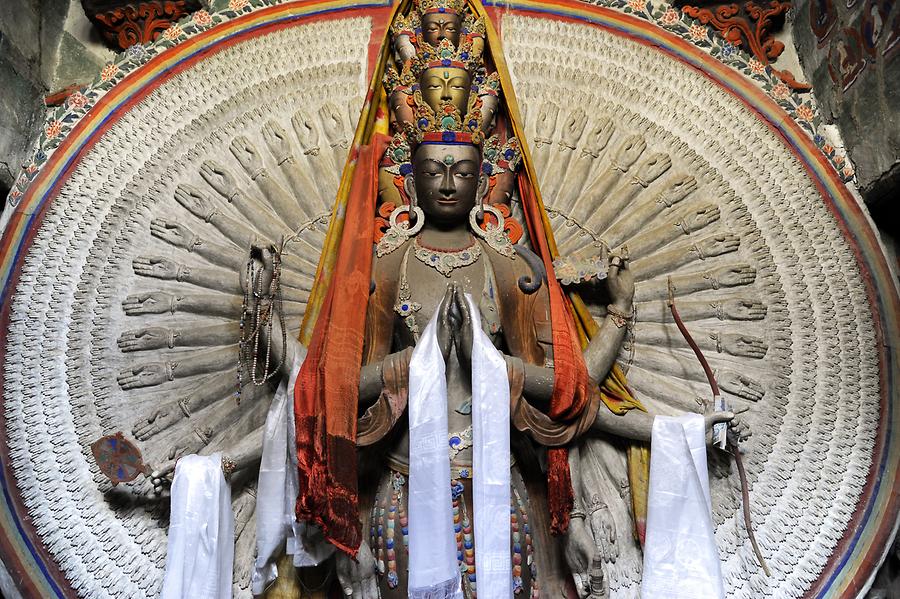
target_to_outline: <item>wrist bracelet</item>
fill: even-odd
[[[607,315],[618,328],[622,328],[628,325],[631,315],[625,313],[611,305],[607,306]]]

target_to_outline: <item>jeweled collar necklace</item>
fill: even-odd
[[[473,237],[471,244],[464,248],[453,250],[447,250],[431,247],[423,244],[417,236],[414,241],[414,254],[416,258],[428,266],[433,268],[446,277],[450,277],[453,270],[474,264],[481,257],[482,251],[480,246]]]

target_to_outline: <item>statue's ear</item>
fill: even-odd
[[[479,177],[477,192],[477,199],[484,200],[488,192],[489,188],[489,176],[482,171]]]
[[[417,205],[417,202],[415,186],[415,180],[414,176],[411,172],[404,177],[404,190],[409,200],[411,205]]]

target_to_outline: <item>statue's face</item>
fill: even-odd
[[[421,22],[422,34],[425,42],[433,46],[437,46],[442,39],[448,39],[455,48],[458,45],[460,33],[460,16],[453,13],[428,13],[423,16]]]
[[[433,67],[425,70],[420,77],[420,89],[424,100],[437,114],[441,101],[448,100],[457,108],[461,115],[465,115],[471,89],[471,79],[468,72],[464,68],[450,67]]]
[[[488,181],[481,173],[481,152],[477,147],[469,145],[455,145],[423,144],[416,150],[413,163],[413,174],[406,179],[406,191],[423,211],[427,222],[439,225],[454,225],[466,222],[470,212],[475,205],[478,197],[486,192]]]
[[[408,93],[401,91],[394,91],[389,98],[389,104],[391,109],[391,113],[396,121],[401,122],[412,122],[414,119],[413,109],[407,104]]]

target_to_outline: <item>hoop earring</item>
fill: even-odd
[[[469,216],[469,222],[473,233],[482,239],[493,249],[497,252],[503,255],[511,258],[515,258],[516,254],[512,244],[504,228],[505,220],[501,212],[493,206],[480,203],[471,210]],[[489,225],[485,218],[485,213],[491,213],[497,220],[497,225]],[[480,217],[484,222],[484,226],[478,222]]]
[[[410,238],[418,233],[424,225],[424,213],[421,209],[414,205],[403,205],[396,208],[391,214],[389,218],[389,226],[384,235],[378,243],[376,247],[376,255],[379,257],[389,254],[398,248]],[[406,211],[411,216],[415,216],[415,223],[410,227],[410,221],[402,222],[398,221],[399,216]]]

